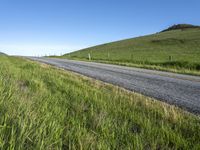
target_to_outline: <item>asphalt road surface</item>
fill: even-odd
[[[113,65],[98,63],[78,61],[62,59],[52,58],[44,58],[28,57],[29,59],[37,61],[75,72],[106,82],[122,87],[129,90],[137,92],[142,94],[177,106],[188,111],[196,114],[200,114],[200,77],[163,72],[144,69],[124,67],[122,66]]]

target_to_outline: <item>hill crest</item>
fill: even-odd
[[[160,32],[164,32],[173,30],[177,30],[181,29],[181,30],[195,28],[199,28],[200,30],[200,26],[188,24],[177,24],[173,25],[166,29]]]
[[[7,55],[5,53],[1,52],[0,51],[0,55]]]

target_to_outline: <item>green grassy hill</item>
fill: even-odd
[[[63,57],[75,59],[88,59],[89,52],[92,60],[97,61],[103,61],[113,63],[119,63],[124,64],[126,63],[134,65],[134,64],[154,66],[159,66],[165,68],[170,68],[194,70],[200,70],[200,27],[196,26],[189,25],[183,24],[175,25],[161,32],[155,34],[124,40],[105,44],[92,47],[64,55]]]

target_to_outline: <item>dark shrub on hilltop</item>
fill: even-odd
[[[163,32],[168,31],[181,29],[182,30],[192,28],[199,28],[200,30],[200,26],[193,25],[189,24],[178,24],[174,25],[160,32]]]

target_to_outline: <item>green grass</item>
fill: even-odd
[[[78,59],[87,60],[89,52],[93,61],[103,61],[108,63],[127,64],[131,64],[128,66],[138,66],[147,68],[151,68],[152,65],[154,69],[159,68],[163,70],[171,71],[176,70],[181,73],[188,72],[199,75],[200,69],[200,28],[196,28],[192,29],[187,29],[181,30],[173,30],[159,33],[141,37],[114,42],[101,45],[85,49],[68,54],[66,54],[60,58]]]
[[[0,56],[0,149],[107,149],[200,149],[200,118],[175,107],[126,90],[66,71],[19,58],[4,56]]]

